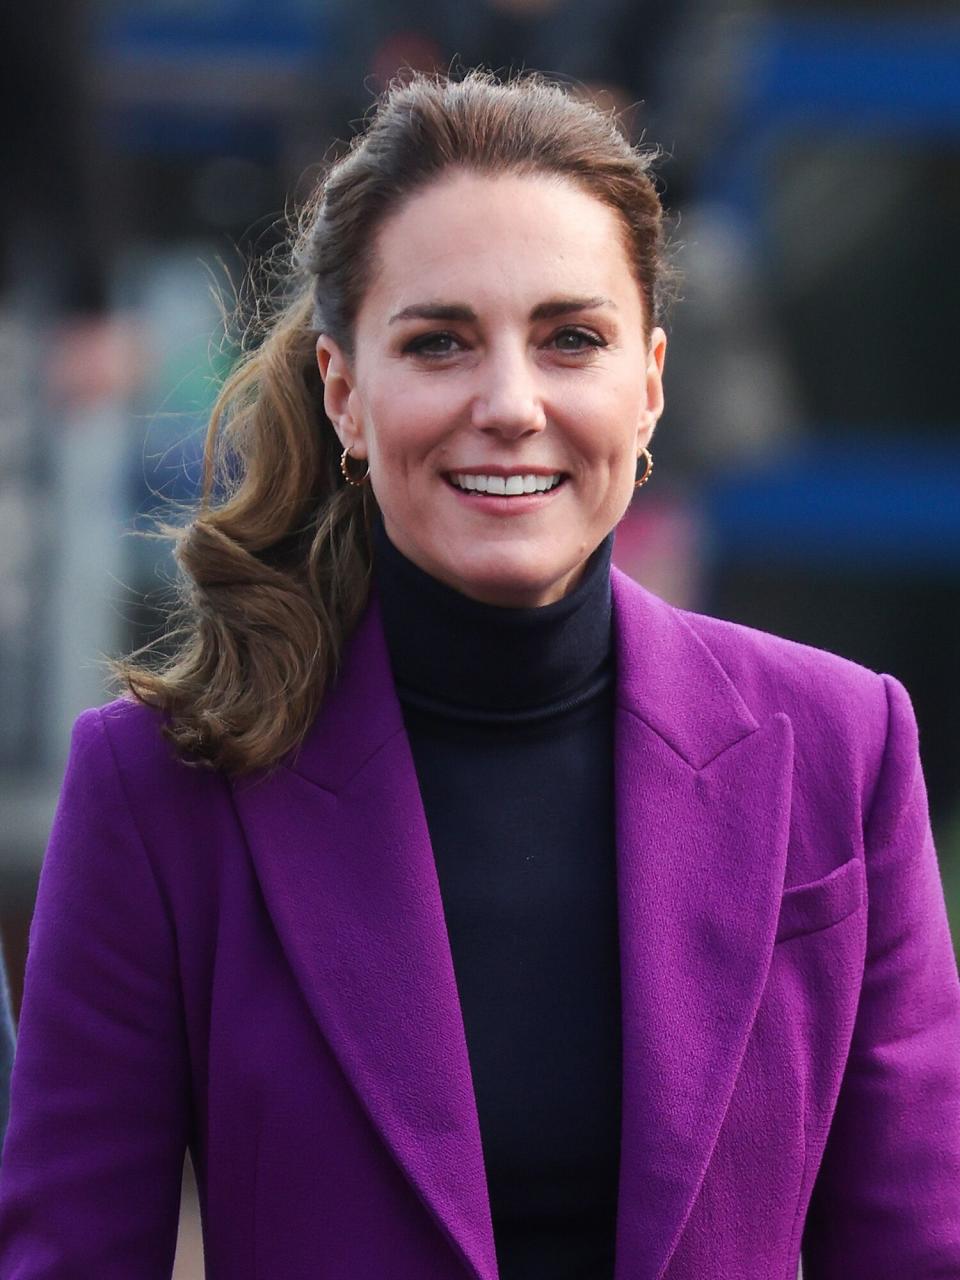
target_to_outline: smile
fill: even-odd
[[[548,492],[561,484],[565,478],[563,473],[542,474],[518,473],[507,476],[499,475],[464,473],[450,473],[446,476],[450,483],[461,490],[498,496],[516,496],[528,494]]]

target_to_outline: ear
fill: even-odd
[[[667,341],[666,334],[662,328],[658,327],[652,330],[645,371],[647,408],[644,412],[639,441],[641,448],[646,446],[652,437],[656,425],[664,409],[664,397],[662,377]]]
[[[318,338],[316,348],[318,366],[324,385],[324,408],[343,446],[351,449],[351,455],[359,460],[367,457],[362,418],[359,413],[355,381],[352,366],[346,354],[333,338],[322,333]]]

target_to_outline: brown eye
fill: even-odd
[[[421,335],[414,339],[404,348],[405,352],[430,356],[443,356],[451,353],[460,344],[453,334],[446,332],[440,332]]]
[[[565,328],[555,335],[554,340],[559,350],[571,353],[575,353],[590,349],[594,349],[607,345],[602,338],[591,331],[574,328]]]

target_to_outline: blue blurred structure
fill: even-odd
[[[901,136],[918,141],[944,136],[956,142],[960,135],[960,22],[916,16],[890,18],[769,18],[759,23],[743,66],[737,108],[730,116],[727,137],[718,137],[700,180],[703,191],[731,206],[763,233],[770,163],[793,135],[821,131],[825,137],[841,134]]]
[[[960,153],[960,24],[911,16],[907,19],[771,19],[759,24],[745,63],[740,101],[699,180],[698,197],[725,205],[748,226],[750,237],[771,269],[781,252],[770,207],[777,188],[777,167],[786,152],[808,139],[823,145],[844,138],[882,144],[895,139],[899,150],[944,145]],[[734,475],[720,471],[707,480],[706,501],[716,556],[806,563],[826,568],[918,567],[956,570],[960,565],[960,399],[955,399],[956,419],[949,433],[921,419],[878,434],[879,424],[810,423],[815,446],[780,454]],[[942,358],[931,348],[930,361]]]
[[[791,449],[771,461],[712,478],[708,485],[708,505],[716,552],[732,558],[761,558],[768,562],[850,571],[867,576],[918,567],[960,572],[960,445],[925,438],[905,429],[910,448],[838,432],[836,442]]]
[[[115,3],[104,13],[97,36],[98,56],[106,83],[103,93],[108,105],[104,123],[114,144],[130,151],[187,153],[223,152],[259,159],[272,159],[280,147],[285,116],[315,76],[330,40],[326,6],[301,0],[276,0],[267,7],[252,0],[200,0],[189,5],[176,2],[145,7]]]

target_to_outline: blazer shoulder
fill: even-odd
[[[779,711],[788,714],[793,730],[796,769],[803,777],[803,794],[818,812],[833,813],[840,793],[855,806],[861,824],[874,806],[895,717],[903,727],[899,749],[914,755],[907,763],[912,773],[917,749],[916,721],[908,693],[896,678],[831,652],[742,624],[686,610],[677,611],[708,648],[758,722]]]
[[[127,696],[83,711],[74,722],[69,759],[61,794],[61,807],[66,823],[76,823],[78,813],[96,814],[97,829],[115,843],[125,831],[135,831],[174,917],[196,922],[217,900],[216,886],[224,864],[243,843],[227,777],[221,771],[187,763],[162,732],[168,716]]]
[[[124,736],[129,739],[131,735],[144,743],[158,736],[169,716],[158,708],[140,701],[129,694],[123,694],[108,702],[84,711],[77,719],[97,718],[108,724],[111,734]]]
[[[217,772],[185,759],[165,734],[163,729],[170,719],[169,714],[125,694],[102,705],[84,710],[75,720],[72,735],[72,748],[76,754],[82,754],[101,738],[103,750],[109,750],[115,768],[128,794],[138,796],[148,792],[180,792],[206,788],[224,781]]]
[[[708,648],[758,720],[778,711],[786,712],[795,723],[815,735],[856,732],[863,741],[881,745],[887,732],[888,704],[885,682],[893,678],[832,652],[753,627],[693,611],[678,608],[678,614]]]

